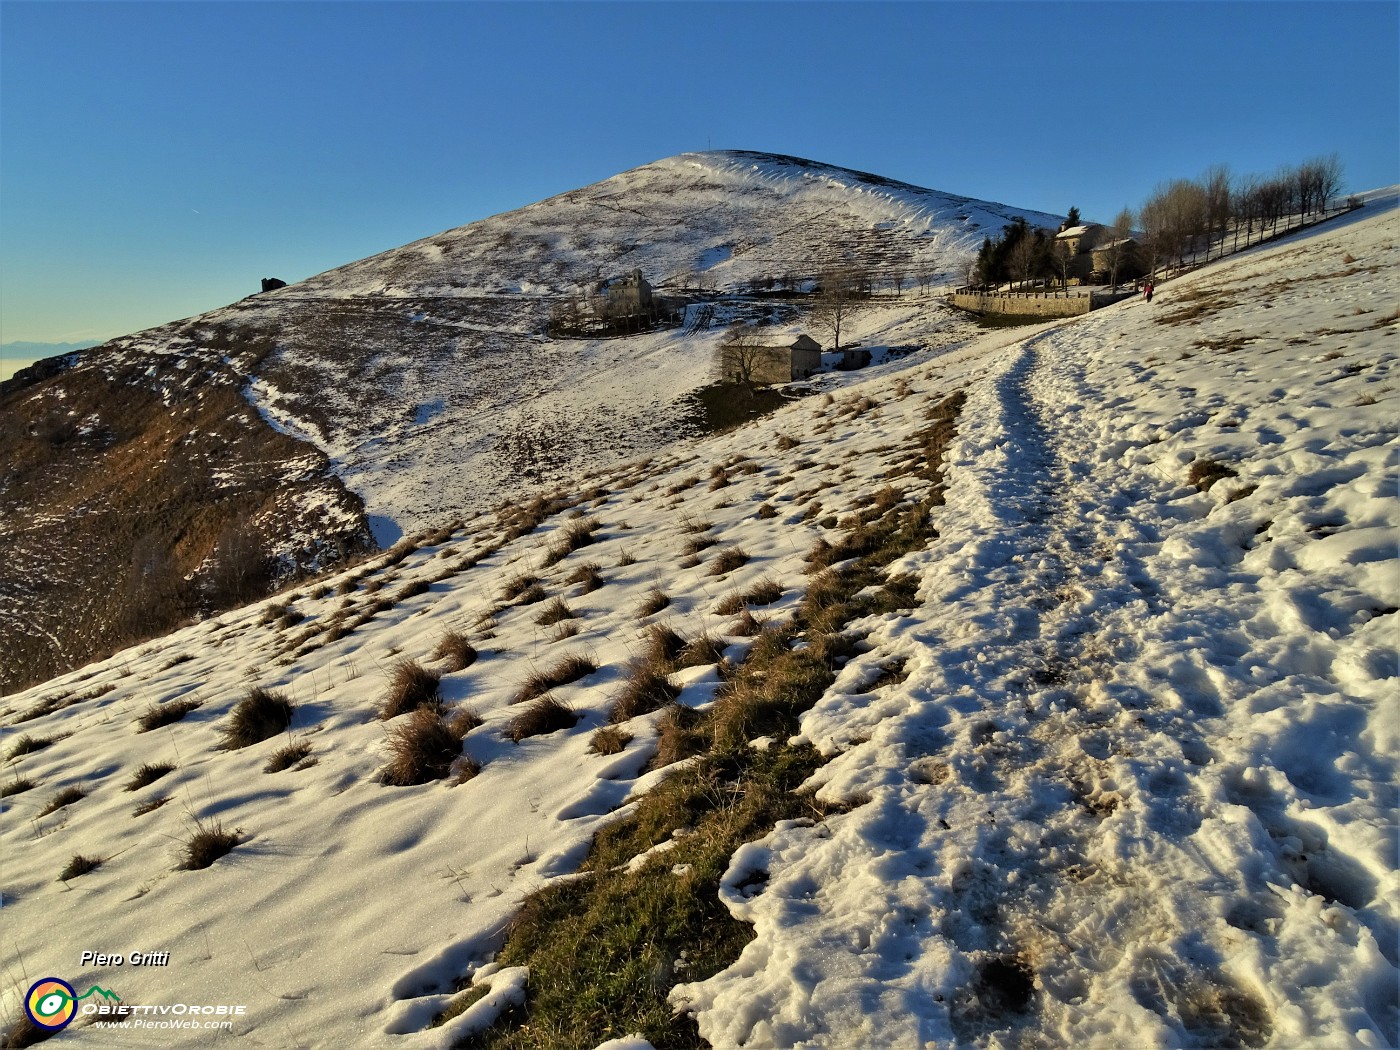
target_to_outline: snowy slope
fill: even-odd
[[[763,277],[809,282],[822,268],[853,254],[876,272],[891,312],[854,335],[886,343],[904,343],[911,324],[931,345],[952,340],[963,328],[928,291],[956,279],[961,256],[1017,216],[1053,227],[1059,217],[952,195],[800,159],[755,153],[717,151],[680,155],[333,270],[233,307],[219,317],[276,331],[281,353],[262,370],[251,391],[267,415],[286,418],[333,457],[351,490],[363,497],[383,539],[432,527],[542,484],[564,481],[580,469],[659,449],[688,431],[686,394],[713,379],[716,346],[735,309],[723,307],[705,327],[609,340],[549,339],[542,335],[550,306],[580,289],[638,268],[662,291],[699,288],[732,293]],[[737,316],[801,323],[801,311],[760,302]]]
[[[666,771],[643,771],[656,746],[654,713],[626,724],[634,739],[613,757],[587,750],[651,622],[722,636],[732,661],[748,646],[719,600],[771,576],[784,592],[765,612],[781,618],[806,588],[803,557],[837,515],[867,504],[906,457],[926,407],[957,388],[968,391],[933,544],[895,566],[921,577],[917,610],[853,625],[868,645],[804,719],[803,732],[831,761],[816,775],[823,795],[856,807],[817,824],[789,823],[736,853],[722,895],[757,936],[730,970],[672,992],[715,1046],[1132,1045],[1393,1045],[1396,1040],[1396,607],[1396,301],[1400,224],[1393,210],[1239,257],[1083,320],[989,334],[842,379],[850,395],[810,398],[750,427],[571,483],[577,510],[599,523],[593,542],[547,565],[570,521],[564,510],[514,540],[489,516],[299,594],[288,611],[250,607],[5,700],[5,783],[34,782],[4,800],[5,1004],[41,975],[116,989],[129,1003],[244,1003],[233,1033],[259,1046],[449,1046],[477,1019],[426,1026],[472,973],[508,1000],[529,975],[484,969],[524,894],[575,869],[593,833]],[[443,669],[443,699],[483,717],[462,744],[480,774],[400,789],[376,783],[388,727],[374,716],[397,658]],[[310,767],[261,772],[288,734],[234,752],[216,749],[231,708],[252,684],[285,689],[299,705],[289,738],[309,746]],[[514,743],[503,736],[526,678],[577,652],[598,669],[553,691],[583,717],[574,727]],[[194,819],[240,829],[239,845],[204,871],[174,870]],[[74,1028],[61,1037],[76,1046],[199,1046],[199,1032]],[[170,951],[168,968],[79,965],[82,950]],[[446,630],[470,632],[480,659],[455,673],[430,656]],[[193,697],[203,705],[167,727],[139,734],[132,722],[152,705]],[[720,684],[712,667],[677,674],[682,705],[710,705]],[[566,599],[577,635],[535,622],[554,596]],[[1208,458],[1236,472],[1201,492],[1187,478]],[[519,574],[538,575],[547,600],[504,599]],[[64,882],[55,877],[75,853],[102,859],[100,868]],[[140,764],[176,767],[146,788],[123,790]],[[716,557],[736,545],[751,557],[740,569],[712,576]],[[565,582],[587,561],[599,566],[600,589]],[[906,680],[870,687],[894,657],[905,658]],[[649,616],[638,609],[654,589],[671,601]],[[84,796],[39,815],[67,787]],[[21,737],[53,741],[22,755]],[[685,556],[699,533],[715,546]]]
[[[685,153],[636,168],[597,183],[327,272],[276,293],[279,298],[326,295],[451,296],[575,291],[579,285],[641,268],[655,286],[694,287],[693,277],[703,275],[709,287],[738,290],[751,279],[789,274],[806,279],[847,250],[879,268],[902,265],[908,277],[923,272],[953,276],[958,251],[974,249],[1018,215],[1039,226],[1056,226],[1061,217],[954,195],[799,158],[743,151]]]
[[[221,448],[285,447],[287,435],[316,447],[299,451],[323,473],[335,517],[309,505],[262,517],[264,552],[285,568],[364,543],[367,529],[380,546],[621,461],[664,449],[697,431],[693,391],[715,379],[715,354],[726,323],[741,317],[782,331],[804,324],[805,303],[762,298],[713,300],[760,276],[806,287],[820,269],[853,253],[877,273],[876,304],[842,333],[869,343],[936,348],[965,338],[972,326],[931,293],[958,268],[958,254],[1017,215],[1053,224],[1053,217],[900,184],[868,174],[767,154],[717,152],[673,157],[510,213],[493,217],[204,314],[120,339],[51,364],[41,382],[2,393],[17,422],[0,430],[0,452],[14,467],[38,451],[66,470],[85,467],[89,451],[63,439],[66,430],[100,424],[135,465],[94,472],[156,489],[212,518],[230,477],[248,473],[243,462],[210,466],[178,441],[165,456],[147,456],[136,447],[128,387],[147,387],[162,400],[148,415],[198,404],[204,388],[234,386],[257,411],[231,407],[198,439]],[[36,493],[0,509],[42,524],[0,568],[0,662],[12,687],[67,669],[145,632],[123,626],[146,616],[138,600],[92,582],[112,570],[131,576],[155,554],[175,562],[185,581],[216,560],[190,554],[185,536],[153,538],[149,529],[106,529],[101,545],[83,539],[84,519],[37,470]],[[551,339],[542,334],[561,297],[636,267],[658,286],[685,273],[691,312],[685,327],[613,339]],[[73,639],[64,618],[101,590],[106,633]],[[301,501],[297,478],[280,482],[267,470],[268,505]],[[174,624],[206,600],[186,593]],[[69,414],[78,400],[92,403],[92,421]],[[178,485],[159,475],[180,472]]]

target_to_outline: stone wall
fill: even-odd
[[[1097,291],[1083,294],[1031,293],[993,294],[959,292],[951,294],[950,301],[953,306],[981,314],[1054,318],[1078,316],[1137,294],[1130,290],[1116,293]]]
[[[954,293],[951,298],[952,306],[978,313],[1054,318],[1075,316],[1089,313],[1092,307],[1091,295],[1079,295],[1058,297],[1029,295],[1003,295],[972,293]]]

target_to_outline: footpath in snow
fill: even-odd
[[[834,760],[818,774],[823,798],[870,801],[820,826],[786,826],[735,855],[724,892],[732,913],[755,926],[756,938],[729,971],[673,992],[715,1046],[831,1047],[952,1045],[1197,1046],[1396,1045],[1399,884],[1396,873],[1398,531],[1394,281],[1400,253],[1394,212],[1359,229],[1339,229],[1214,267],[1164,288],[1155,304],[1131,303],[1019,340],[969,390],[936,544],[898,566],[922,576],[920,611],[865,626],[875,650],[851,666],[804,723],[805,735]],[[908,678],[870,693],[864,685],[896,659]],[[1190,481],[1212,460],[1232,471],[1202,492]]]

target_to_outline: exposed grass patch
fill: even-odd
[[[566,640],[575,637],[581,632],[581,628],[577,620],[568,620],[557,624],[550,636],[551,640],[557,642]]]
[[[615,696],[609,710],[609,722],[615,724],[625,722],[639,715],[652,712],[674,702],[680,693],[680,689],[670,683],[665,673],[652,661],[640,660],[631,667],[628,678],[621,692]]]
[[[192,698],[170,700],[163,704],[152,704],[137,721],[139,732],[148,732],[182,720],[185,716],[202,706],[202,702]]]
[[[448,631],[441,637],[430,658],[437,661],[445,661],[448,674],[469,668],[478,658],[478,651],[471,643],[467,635],[458,631]]]
[[[614,724],[600,728],[591,736],[589,749],[592,753],[602,755],[612,755],[621,753],[632,739],[632,735]]]
[[[657,587],[653,587],[643,599],[638,608],[637,617],[646,617],[661,611],[671,604],[671,598]]]
[[[1225,479],[1238,477],[1238,473],[1225,463],[1209,458],[1202,458],[1194,461],[1188,474],[1188,482],[1200,491],[1206,492],[1217,482]]]
[[[592,518],[582,517],[570,522],[557,532],[555,541],[546,552],[545,565],[554,565],[571,553],[595,542],[594,534],[601,526],[599,522]]]
[[[581,716],[569,706],[551,695],[547,694],[534,700],[511,720],[505,733],[516,744],[529,737],[547,734],[574,727]]]
[[[716,615],[732,615],[745,608],[744,596],[738,592],[732,592],[722,597],[713,610]]]
[[[635,1032],[658,1046],[702,1046],[692,1020],[674,1013],[666,995],[676,980],[703,981],[731,964],[754,935],[752,927],[731,917],[718,896],[720,883],[738,846],[766,835],[777,821],[802,817],[821,819],[834,810],[797,789],[823,761],[811,746],[777,743],[762,752],[747,745],[757,735],[785,741],[798,731],[800,714],[820,697],[857,643],[842,632],[847,622],[892,608],[882,586],[885,566],[895,557],[928,541],[932,531],[907,531],[902,513],[883,518],[886,537],[838,573],[822,605],[804,600],[784,627],[767,629],[754,641],[748,661],[729,678],[711,710],[702,715],[674,706],[662,717],[660,765],[694,751],[696,760],[641,798],[630,816],[598,830],[583,868],[588,877],[546,887],[527,898],[497,959],[503,964],[531,967],[525,1019],[505,1018],[479,1038],[478,1045],[501,1048],[594,1046],[621,1032]],[[626,873],[625,862],[667,838],[680,826],[693,829],[657,864]],[[950,424],[962,402],[954,396],[941,406]],[[673,874],[673,866],[684,864],[686,875]],[[684,953],[684,972],[675,965]],[[800,637],[807,646],[791,648]]]
[[[58,879],[65,882],[95,870],[100,867],[103,862],[102,858],[90,857],[83,855],[75,854],[59,874]]]
[[[743,384],[715,383],[692,392],[694,406],[689,420],[704,433],[720,433],[737,427],[776,410],[795,399],[781,392],[765,387],[750,389]]]
[[[234,707],[227,724],[222,730],[223,738],[219,746],[224,750],[234,750],[249,746],[278,735],[290,727],[294,709],[292,702],[280,691],[256,687],[249,690],[243,699]]]
[[[742,612],[730,627],[728,634],[738,637],[753,637],[762,632],[767,627],[767,621],[761,617],[755,616],[751,610],[744,608]]]
[[[574,619],[577,615],[562,598],[556,597],[535,619],[536,624],[542,626],[552,626],[565,620]]]
[[[16,778],[0,786],[0,798],[10,797],[32,789],[36,786],[36,782],[26,777],[16,777]]]
[[[35,753],[50,746],[62,737],[57,735],[51,736],[34,736],[25,733],[16,742],[6,756],[10,759]]]
[[[577,681],[598,670],[597,664],[587,655],[580,653],[573,653],[562,658],[545,670],[535,672],[528,676],[512,699],[511,703],[522,703],[544,695],[551,689]]]
[[[449,712],[446,717],[448,728],[459,740],[464,737],[472,730],[484,724],[484,720],[475,709],[468,707],[458,707]]]
[[[715,576],[726,574],[744,565],[750,560],[750,556],[743,548],[735,546],[726,548],[722,551],[711,561],[708,575]]]
[[[743,594],[744,602],[749,605],[762,606],[770,605],[779,600],[785,591],[780,582],[770,577],[765,577]]]
[[[504,601],[513,601],[539,582],[538,578],[529,574],[520,574],[507,581],[502,594]]]
[[[587,594],[604,586],[605,582],[600,573],[601,567],[595,562],[586,562],[576,567],[565,579],[565,583],[580,586],[580,594]]]
[[[311,754],[312,748],[310,744],[304,741],[295,741],[284,746],[272,754],[263,768],[263,772],[267,774],[276,773],[297,765]]]
[[[490,983],[484,984],[466,989],[459,994],[441,1011],[432,1018],[430,1027],[437,1028],[465,1013],[468,1008],[485,997],[490,991]]]
[[[239,841],[238,831],[226,831],[221,822],[215,819],[207,822],[194,820],[193,829],[181,849],[177,870],[201,870],[209,867],[217,860],[232,851]]]
[[[675,659],[676,669],[722,663],[723,657],[724,643],[708,634],[703,634],[688,642]]]
[[[385,744],[388,760],[378,775],[378,782],[388,786],[415,786],[446,777],[462,751],[460,738],[439,712],[429,707],[418,707],[391,730]]]
[[[38,814],[39,817],[45,816],[80,800],[86,796],[85,792],[76,786],[72,786],[57,793],[49,800]]]
[[[388,691],[378,710],[378,719],[388,720],[411,712],[425,706],[439,712],[442,706],[439,691],[441,676],[436,672],[423,667],[417,660],[401,659],[395,665],[390,675]]]
[[[714,546],[718,541],[716,537],[705,535],[696,535],[684,546],[684,553],[687,555],[696,555],[708,548]]]
[[[132,812],[132,817],[137,817],[153,811],[160,808],[171,800],[171,796],[159,796],[137,805]]]
[[[407,584],[390,599],[396,604],[409,598],[429,592],[432,587],[427,579],[419,579]]]
[[[779,515],[779,510],[770,503],[766,502],[758,507],[755,512],[755,517],[762,520],[770,519]]]
[[[161,762],[155,763],[144,763],[136,769],[125,785],[125,790],[131,792],[143,788],[167,775],[176,768],[173,764]]]

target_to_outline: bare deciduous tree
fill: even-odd
[[[832,349],[840,349],[842,328],[846,325],[853,311],[858,308],[864,289],[868,283],[868,277],[862,268],[854,264],[846,263],[829,268],[819,275],[819,290],[810,318],[813,328],[833,334]]]
[[[718,353],[718,361],[721,381],[737,381],[752,390],[756,383],[759,367],[767,352],[762,342],[757,325],[742,321],[736,321],[731,325],[721,342]]]
[[[1125,256],[1128,246],[1126,242],[1131,236],[1134,219],[1132,211],[1125,207],[1117,215],[1108,229],[1109,239],[1103,250],[1109,266],[1112,289],[1117,290],[1119,272],[1125,260]]]
[[[1051,251],[1051,261],[1060,277],[1061,289],[1067,288],[1068,274],[1073,264],[1074,258],[1065,242],[1056,240]]]

